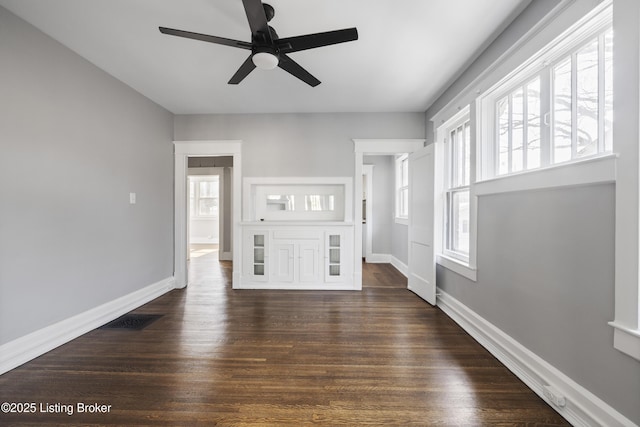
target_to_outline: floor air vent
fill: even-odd
[[[126,314],[100,327],[99,329],[116,329],[139,330],[143,329],[162,316],[161,314]]]

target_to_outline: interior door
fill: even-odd
[[[434,143],[409,155],[409,218],[408,239],[409,243],[408,254],[408,288],[429,303],[435,306],[436,302],[436,266],[434,244],[434,189],[435,179]]]

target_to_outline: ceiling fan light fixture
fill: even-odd
[[[260,69],[269,70],[273,69],[277,67],[279,62],[279,58],[275,55],[271,53],[267,52],[259,52],[252,55],[252,60],[255,66]]]

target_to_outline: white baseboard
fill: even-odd
[[[219,255],[219,260],[224,261],[232,261],[233,257],[232,254],[233,256],[232,252],[221,252]]]
[[[468,333],[499,360],[554,409],[574,426],[622,426],[631,427],[636,425],[602,400],[512,338],[456,299],[438,288],[438,307],[456,322]],[[547,385],[551,387],[558,395],[564,397],[566,402],[564,407],[556,406],[545,393]]]
[[[174,289],[174,278],[170,277],[114,300],[21,337],[0,346],[0,374],[7,372],[39,356],[88,332],[111,321],[136,308]]]
[[[391,256],[391,261],[390,261],[393,266],[406,277],[408,277],[408,266],[404,263],[402,262],[394,256]]]
[[[369,263],[391,263],[391,255],[389,254],[381,254],[371,253],[373,254],[368,254],[366,257],[366,262]]]

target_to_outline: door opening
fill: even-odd
[[[240,213],[241,141],[175,141],[175,227],[174,268],[175,288],[184,288],[188,282],[188,262],[190,250],[190,240],[194,240],[191,230],[197,226],[190,221],[192,213],[200,215],[203,222],[218,216],[218,231],[209,229],[205,234],[200,234],[199,238],[209,239],[212,246],[217,238],[219,260],[234,260],[232,282],[239,276],[240,264],[241,242],[234,242],[234,237],[239,235],[237,229],[240,223]],[[216,176],[218,180],[208,180],[203,176]],[[205,182],[200,189],[200,182]],[[193,189],[194,197],[190,197]]]
[[[425,141],[424,139],[392,139],[386,140],[354,139],[355,163],[355,177],[361,177],[364,171],[364,155],[394,155],[402,153],[413,153],[423,149]],[[356,221],[355,227],[354,252],[354,264],[355,268],[354,277],[355,288],[362,289],[362,268],[363,238],[363,225],[361,221]],[[355,187],[354,196],[355,218],[361,218],[363,213],[363,180],[359,178],[355,180]],[[435,259],[429,259],[421,260],[411,256],[411,248],[408,248],[409,252],[408,261],[408,276],[411,278],[412,267],[415,268],[415,264],[419,262],[433,264],[433,271],[435,271]],[[410,243],[413,238],[411,230],[418,231],[415,227],[411,228],[411,219],[412,215],[429,215],[433,216],[433,212],[412,212],[420,206],[413,206],[409,200],[409,226],[408,239]],[[432,282],[435,290],[435,277]]]
[[[221,245],[221,237],[225,228],[224,213],[223,172],[220,168],[216,168],[216,175],[193,175],[193,169],[189,167],[188,186],[189,201],[188,205],[188,243],[189,249],[188,258],[203,256],[215,252],[215,258],[219,260]]]

